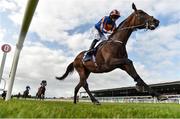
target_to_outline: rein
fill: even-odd
[[[118,29],[119,30],[121,31],[122,30],[132,29],[143,26],[145,25],[147,30],[148,26],[148,22],[145,22],[145,24],[138,25],[134,26],[126,27]]]
[[[147,30],[148,26],[148,22],[145,22],[145,24],[138,25],[134,26],[126,27],[118,29],[118,30],[122,31],[123,30],[132,29],[143,26],[145,25]],[[114,42],[118,43],[123,44],[123,42],[118,40],[111,40],[107,42]],[[110,39],[111,39],[111,38],[110,37]]]
[[[148,29],[149,22],[148,24],[148,21],[150,20],[145,20],[145,22],[143,24],[134,26],[126,27],[118,29],[118,30],[122,31],[120,30],[132,29],[140,27],[145,25],[145,28]],[[135,14],[137,17],[137,19],[140,19],[141,16],[138,16],[136,12]],[[144,17],[143,16],[143,18],[144,18]],[[134,22],[135,22],[135,21],[134,20]]]

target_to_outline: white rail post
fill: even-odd
[[[13,85],[16,72],[19,58],[21,50],[22,49],[25,38],[28,31],[28,29],[29,27],[34,13],[39,0],[29,0],[27,4],[26,9],[23,20],[20,33],[19,38],[17,43],[15,52],[13,61],[10,74],[8,82],[8,87],[7,92],[6,101],[12,98],[11,97],[11,96]]]

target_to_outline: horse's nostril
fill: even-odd
[[[157,26],[158,26],[160,22],[159,20],[155,19],[153,21],[156,27]]]
[[[160,22],[159,20],[155,20],[155,22],[158,26]]]
[[[158,24],[161,22],[158,20],[155,22]]]

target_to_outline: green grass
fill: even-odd
[[[54,118],[58,117],[69,118],[146,118],[180,118],[180,105],[178,104],[154,104],[140,103],[142,104],[136,103],[102,103],[102,105],[98,106],[91,103],[83,103],[81,102],[77,104],[76,105],[71,102],[55,101],[44,101],[16,100],[12,100],[7,102],[2,100],[0,100],[0,118],[5,118],[3,117],[10,118],[15,117],[19,118],[23,117],[36,118]]]

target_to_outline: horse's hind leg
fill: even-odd
[[[160,94],[155,91],[146,84],[137,73],[133,65],[132,61],[130,62],[129,63],[124,65],[121,67],[120,68],[124,70],[133,78],[136,83],[137,81],[136,87],[137,91],[143,92],[145,90],[149,92],[151,94],[149,95],[156,96],[158,98],[160,98]]]
[[[95,99],[95,98],[91,93],[88,86],[88,84],[85,80],[85,82],[84,86],[83,86],[86,91],[90,97],[92,102],[95,104],[100,104],[98,100]]]
[[[74,104],[76,104],[77,98],[77,94],[82,85],[80,81],[76,87],[75,86],[74,95]]]
[[[76,105],[77,98],[77,94],[80,88],[85,85],[85,83],[90,73],[86,71],[85,71],[84,67],[80,67],[82,68],[77,68],[77,70],[79,74],[80,78],[80,82],[78,84],[75,88],[74,93],[74,102]]]
[[[84,72],[79,72],[81,73],[78,72],[80,76],[80,81],[76,87],[75,86],[74,99],[74,103],[76,103],[77,94],[80,88],[83,86],[83,87],[86,91],[90,97],[92,102],[95,104],[100,104],[91,93],[89,89],[87,81],[86,81],[90,73],[86,71],[82,71]]]

